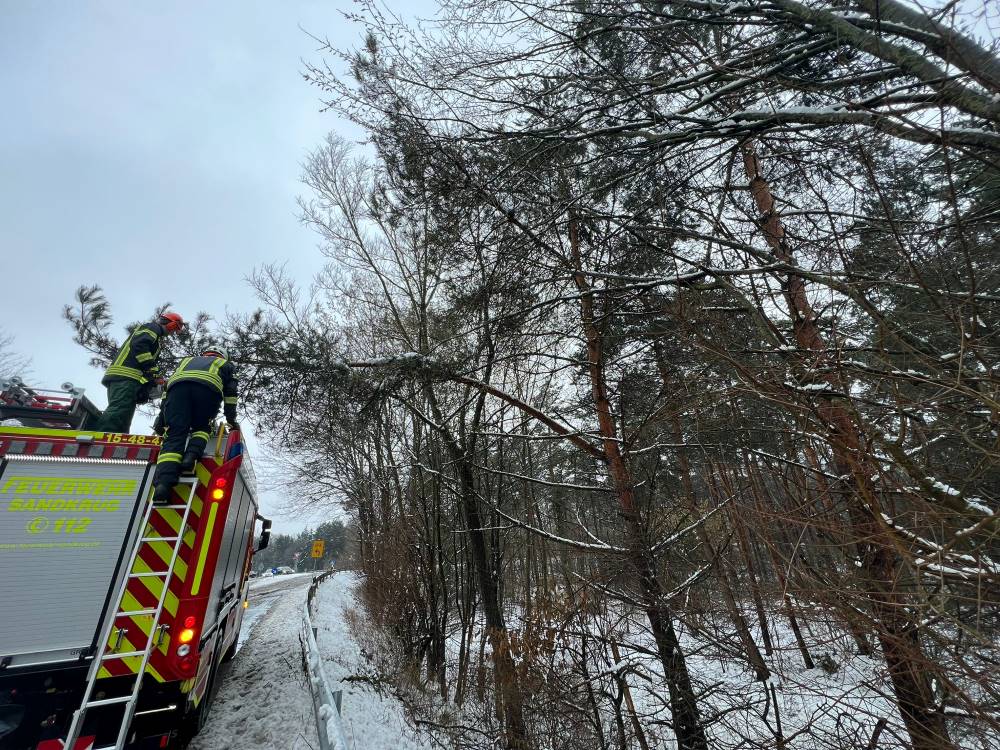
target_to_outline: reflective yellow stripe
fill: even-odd
[[[125,664],[132,673],[137,673],[143,658],[139,656],[120,658],[121,662]],[[121,644],[121,651],[141,651],[145,648],[140,648],[133,644],[131,640],[127,638],[123,638]],[[147,663],[146,672],[152,676],[158,682],[166,682],[161,674],[153,668],[151,664]],[[117,641],[117,636],[112,634],[111,638]],[[109,647],[114,644],[108,643]]]
[[[166,564],[165,567],[169,564],[173,549],[172,543],[164,542],[148,542],[147,544],[162,561]],[[187,564],[178,556],[175,562],[174,573],[174,577],[181,582],[185,582],[187,575]]]
[[[111,366],[121,366],[128,356],[130,350],[132,338],[136,332],[132,332],[123,344],[120,351]]]
[[[155,577],[144,577],[139,579],[155,598],[159,599],[164,587],[163,579]],[[164,601],[164,608],[172,616],[176,615],[178,604],[178,596],[168,589]],[[132,572],[151,572],[149,565],[141,558],[137,558]]]
[[[179,533],[182,517],[179,511],[172,509],[160,509],[159,511],[162,519],[169,524],[175,535]],[[193,519],[189,515],[189,522],[183,535],[183,541],[189,547],[193,549],[196,535],[190,524]],[[199,516],[201,511],[201,501],[196,495],[192,503],[192,512],[195,517]],[[147,526],[147,537],[157,535],[151,526]],[[178,556],[178,565],[183,562]],[[154,544],[164,544],[158,542]]]
[[[237,404],[238,398],[239,397],[233,396],[226,396],[228,397],[224,397],[224,403],[227,404],[233,404],[233,405]]]
[[[197,370],[193,370],[184,372],[181,377],[177,377],[177,373],[171,378],[171,382],[178,382],[186,380],[198,380],[212,384],[215,388],[221,392],[222,388],[222,382],[219,376]]]
[[[228,361],[220,357],[214,359],[206,370],[199,369],[189,370],[188,368],[192,363],[195,357],[187,357],[182,360],[169,380],[168,388],[178,382],[189,380],[196,380],[210,384],[221,393],[223,389],[223,384],[219,371]]]
[[[197,463],[195,467],[196,475],[200,484],[207,487],[212,473],[201,463]],[[196,505],[192,506],[196,513],[200,516],[201,510],[201,501],[196,494],[195,499]]]
[[[199,438],[204,440],[207,442],[209,436],[208,432],[202,431],[196,431],[191,434],[192,439],[197,439]]]
[[[91,436],[96,440],[104,439],[108,433],[92,431],[78,431],[28,427],[2,426],[0,430],[7,435],[8,433],[27,437],[31,436],[61,438],[75,438],[81,436]],[[142,443],[137,443],[137,445],[150,445],[160,443],[160,438],[144,437]]]
[[[209,511],[206,528],[203,538],[193,579],[191,592],[192,596],[196,595],[200,592],[200,587],[208,552],[210,546],[218,509],[218,503],[212,503]]]
[[[142,382],[146,380],[140,370],[123,366],[113,365],[107,369],[105,376],[113,376],[124,377],[136,380]]]
[[[159,511],[159,515],[163,521],[167,523],[171,528],[174,534],[179,533],[181,518],[180,514],[176,509],[162,508]],[[146,526],[146,537],[157,535],[151,525]]]
[[[118,611],[134,611],[146,609],[130,592],[126,591],[124,598],[123,596],[122,606]],[[140,615],[131,618],[140,628],[148,640],[151,628],[153,615]],[[169,652],[168,651],[169,638],[163,637],[156,650],[165,655]]]
[[[106,375],[131,378],[144,383],[145,379],[139,370],[125,366],[125,362],[129,358],[135,337],[142,334],[147,334],[154,340],[154,350],[151,354],[141,353],[135,357],[136,361],[143,362],[158,358],[161,348],[158,334],[148,327],[140,326],[131,333],[125,341],[111,365],[106,371]]]
[[[181,454],[177,453],[165,453],[161,452],[158,457],[157,464],[164,463],[169,463],[174,462],[179,463],[182,459]]]

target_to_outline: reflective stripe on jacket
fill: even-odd
[[[120,347],[102,379],[102,384],[106,385],[110,382],[124,380],[135,380],[141,383],[148,383],[158,376],[158,361],[161,349],[161,339],[165,332],[164,328],[156,322],[151,322],[136,328]]]
[[[233,364],[224,358],[215,356],[184,357],[167,383],[167,391],[179,382],[198,382],[210,386],[222,396],[227,419],[235,420],[238,385]]]

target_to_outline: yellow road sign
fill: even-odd
[[[312,544],[312,548],[311,555],[312,558],[322,558],[324,554],[324,550],[325,544],[324,540],[314,540]]]

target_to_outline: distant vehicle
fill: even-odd
[[[282,575],[293,574],[296,572],[295,569],[288,566],[278,566],[276,575]]]
[[[24,387],[20,382],[0,382],[0,420],[18,421],[22,426],[0,425],[0,505],[9,517],[0,527],[0,601],[5,605],[0,633],[0,749],[52,750],[90,748],[181,747],[205,722],[215,690],[219,664],[234,655],[248,591],[247,576],[254,552],[267,546],[270,522],[258,515],[255,482],[239,431],[221,432],[196,465],[196,476],[182,479],[169,506],[150,505],[152,471],[161,448],[159,437],[88,431],[94,413],[80,390],[66,384],[62,394]],[[258,544],[254,544],[257,520],[264,523]]]

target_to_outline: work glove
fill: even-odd
[[[152,428],[153,432],[157,435],[162,437],[165,433],[165,429],[164,418],[162,409],[157,415]]]
[[[152,387],[152,384],[148,383],[143,383],[136,392],[136,403],[140,405],[148,403],[150,400],[150,395]]]

